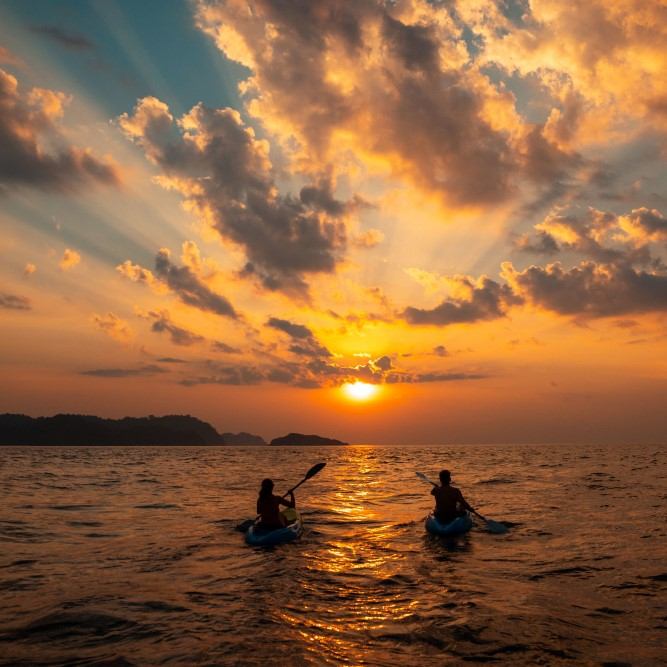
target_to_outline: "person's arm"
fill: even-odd
[[[430,494],[434,496],[436,495],[437,489],[439,487],[433,486],[431,489]]]
[[[458,499],[462,507],[467,510],[471,512],[475,513],[475,511],[473,507],[465,500],[461,492],[459,490],[459,499]]]
[[[295,504],[295,499],[294,494],[291,490],[289,493],[290,498],[287,502],[284,498],[279,498],[279,502],[283,505],[290,508],[294,508],[296,503]]]

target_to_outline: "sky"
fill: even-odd
[[[271,438],[291,431],[317,433],[359,443],[665,442],[667,419],[667,6],[661,0],[593,0],[584,4],[552,0],[355,0],[142,0],[4,0],[0,5],[0,357],[2,376],[0,411],[39,415],[68,412],[104,415],[193,414],[223,431],[247,431]]]

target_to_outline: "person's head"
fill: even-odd
[[[260,491],[260,496],[264,496],[271,495],[273,491],[274,485],[273,481],[271,479],[267,478],[262,481]]]
[[[449,470],[444,469],[440,471],[439,476],[440,482],[444,485],[446,485],[450,484],[451,479],[451,475]]]

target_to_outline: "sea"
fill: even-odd
[[[135,665],[446,665],[493,663],[512,665],[667,665],[667,447],[658,445],[510,445],[478,445],[302,447],[0,447],[0,665],[130,666]],[[298,482],[319,461],[327,466],[298,489],[296,497],[306,525],[301,541],[266,549],[246,546],[237,524],[253,517],[260,479],[271,476],[279,493]],[[468,534],[455,538],[436,538],[425,533],[424,520],[432,505],[429,486],[414,475],[418,470],[435,479],[441,468],[451,469],[453,483],[482,514],[509,527],[505,534],[491,534],[480,520]]]

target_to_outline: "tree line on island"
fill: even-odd
[[[0,414],[0,445],[267,445],[262,437],[245,432],[235,433],[219,433],[211,424],[190,415],[176,415],[137,417],[126,417],[119,419],[108,419],[88,415],[60,414],[50,417],[32,417],[20,414]],[[338,440],[311,434],[290,433],[270,441],[269,445],[344,445],[349,444]]]

